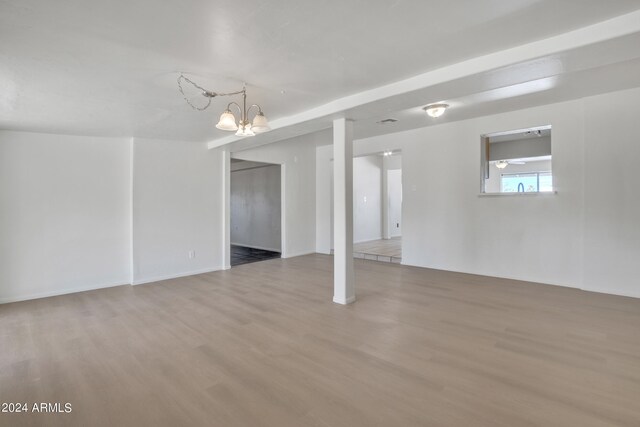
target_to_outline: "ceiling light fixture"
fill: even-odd
[[[246,96],[246,87],[239,91],[227,93],[219,93],[210,91],[203,88],[181,74],[177,80],[179,89],[187,103],[195,110],[202,111],[206,109],[210,106],[212,97],[223,96],[242,95],[243,99],[242,106],[235,102],[229,103],[224,111],[221,115],[219,121],[216,125],[216,128],[226,131],[235,131],[237,136],[245,137],[248,136],[254,136],[255,134],[269,131],[270,127],[268,121],[259,105],[253,104],[247,107]],[[208,102],[202,108],[192,104],[184,92],[182,85],[182,81],[186,81],[199,90],[204,97],[208,98]],[[258,110],[251,122],[249,119],[249,112],[254,106]],[[236,107],[240,115],[240,119],[238,122],[235,116],[231,110],[232,105]]]
[[[443,115],[445,111],[449,106],[448,104],[440,103],[436,104],[432,104],[425,107],[423,109],[430,117],[437,118]]]
[[[508,161],[504,160],[498,160],[500,161],[496,161],[495,166],[499,169],[503,169],[507,167],[509,163]]]

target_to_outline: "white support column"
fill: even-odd
[[[390,239],[389,211],[389,202],[388,179],[388,172],[389,156],[383,156],[381,175],[381,192],[382,192],[381,196],[382,216],[381,214],[382,222],[382,235],[383,239]]]
[[[342,118],[333,121],[334,187],[334,293],[333,302],[341,304],[348,304],[355,302],[355,284],[353,260],[353,122]]]
[[[222,255],[223,269],[231,269],[230,260],[230,179],[231,165],[230,161],[231,155],[228,150],[222,150],[222,171],[223,177],[222,181],[223,185],[222,200],[222,237]]]

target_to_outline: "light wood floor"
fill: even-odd
[[[41,425],[54,426],[342,426],[346,427],[371,426],[640,426],[640,300],[579,291],[573,289],[356,260],[358,302],[348,307],[332,304],[332,258],[321,254],[238,266],[230,270],[134,287],[126,286],[0,306],[0,402],[71,402],[72,414],[0,414],[1,426]]]

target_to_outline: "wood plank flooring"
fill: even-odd
[[[332,426],[336,427],[415,426],[640,426],[640,300],[585,292],[574,289],[356,260],[357,302],[347,307],[332,303],[332,258],[322,254],[243,265],[229,270],[133,287],[126,286],[0,306],[0,402],[70,402],[71,414],[0,414],[1,426]]]

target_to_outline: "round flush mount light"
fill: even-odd
[[[423,109],[429,116],[435,118],[439,117],[443,115],[445,111],[449,106],[448,104],[440,103],[438,104],[432,104],[425,107]]]

